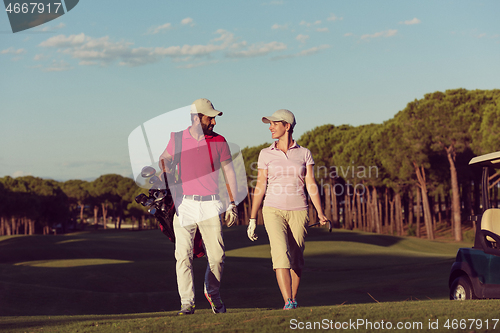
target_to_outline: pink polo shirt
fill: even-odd
[[[269,147],[261,150],[258,160],[258,168],[267,170],[268,174],[266,194],[264,201],[264,206],[268,206],[283,210],[304,210],[308,208],[307,199],[305,192],[305,178],[307,165],[313,165],[314,163],[311,153],[308,149],[300,146],[295,142],[288,150],[286,154],[276,147],[277,142],[275,142]]]
[[[224,137],[216,133],[212,136],[206,134],[204,139],[198,141],[190,135],[189,128],[183,131],[182,142],[182,148],[180,164],[181,170],[181,178],[183,193],[185,195],[199,195],[203,196],[208,195],[219,194],[219,170],[221,167],[221,162],[231,159],[230,151],[227,143]],[[169,155],[174,156],[175,147],[174,133],[171,133],[171,137],[166,149]]]

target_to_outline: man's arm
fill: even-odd
[[[228,160],[221,162],[221,164],[227,188],[230,201],[230,202],[234,202],[235,200],[235,195],[236,195],[238,191],[237,186],[236,175],[233,167],[232,160],[233,159],[228,159]]]
[[[159,160],[159,164],[160,170],[169,174],[172,172],[171,167],[172,161],[173,163],[173,158],[167,151],[167,149],[165,149],[165,151],[160,156]]]
[[[226,184],[227,189],[230,202],[228,209],[225,215],[226,225],[230,227],[235,224],[238,219],[238,210],[235,201],[235,197],[238,191],[237,186],[236,177],[232,162],[232,159],[228,159],[228,160],[221,162],[221,165]]]

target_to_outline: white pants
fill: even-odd
[[[205,277],[204,292],[210,294],[214,301],[220,299],[219,291],[225,258],[224,245],[222,234],[222,225],[219,215],[222,211],[222,204],[219,200],[207,201],[198,201],[187,199],[183,199],[182,203],[178,207],[178,212],[179,216],[175,215],[173,222],[175,237],[175,248],[176,270],[178,289],[181,301],[181,305],[194,305],[195,301],[195,294],[192,263],[193,259],[193,247],[196,230],[199,229],[201,234],[208,262]]]

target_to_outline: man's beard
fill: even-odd
[[[213,125],[208,125],[201,123],[201,127],[204,134],[207,135],[213,135],[214,131],[213,133]]]

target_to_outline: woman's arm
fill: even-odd
[[[257,181],[253,195],[252,208],[250,218],[256,219],[258,211],[262,203],[266,189],[267,183],[267,179],[268,173],[266,169],[258,169],[258,172]]]
[[[320,222],[323,226],[328,220],[324,214],[321,206],[321,202],[318,189],[314,176],[313,165],[307,165],[305,178],[306,188],[313,204],[317,211]]]

